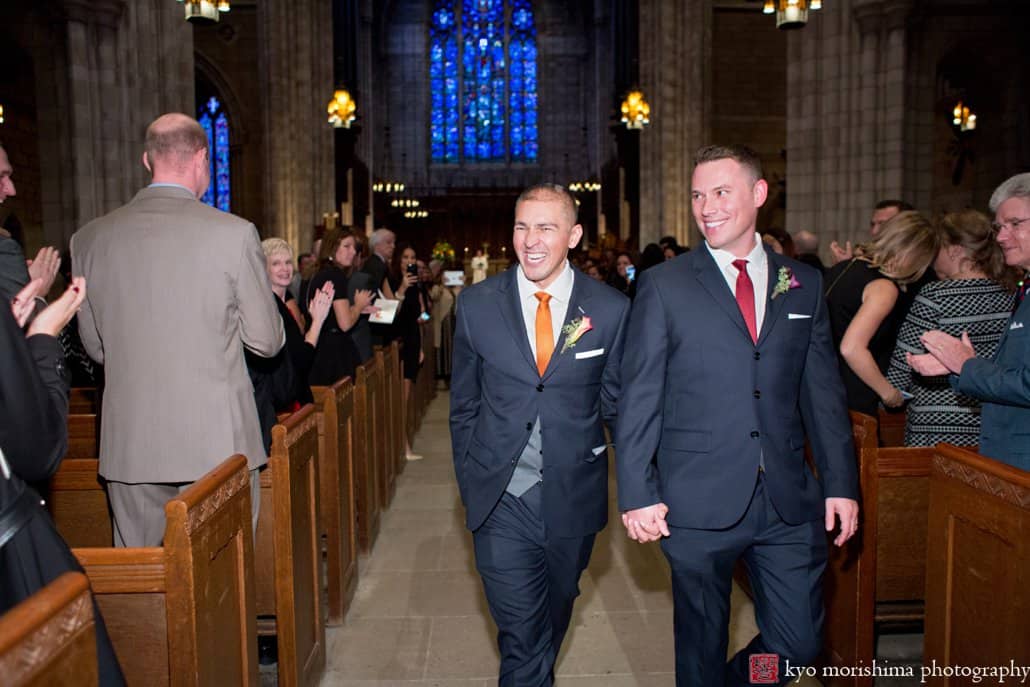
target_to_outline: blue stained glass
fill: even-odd
[[[458,55],[457,32],[453,0],[437,0],[430,29],[430,40],[429,67],[432,91],[430,124],[431,130],[431,159],[437,162],[457,162],[459,157],[457,130],[449,125],[457,119],[457,100],[454,96],[458,87]]]
[[[223,111],[215,121],[215,175],[217,195],[217,207],[226,212],[230,212],[230,171],[229,130],[228,119]]]
[[[198,120],[205,132],[207,138],[209,154],[214,150],[213,131],[213,124],[212,119],[205,106],[201,111]],[[213,207],[215,203],[214,187],[210,184],[201,199],[202,202]]]
[[[212,95],[202,106],[198,114],[198,120],[205,132],[208,142],[211,182],[201,198],[202,202],[227,212],[231,210],[231,183],[229,127],[228,118],[219,100]]]

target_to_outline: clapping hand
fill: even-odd
[[[850,241],[846,241],[845,246],[841,247],[837,241],[831,241],[830,248],[835,264],[846,260],[850,260],[853,256],[853,248]]]
[[[51,288],[60,266],[60,254],[55,248],[47,246],[40,249],[35,259],[26,261],[28,271],[31,280],[41,279],[39,295],[45,297]]]
[[[961,339],[949,335],[941,331],[933,330],[925,333],[921,336],[920,340],[930,355],[937,360],[940,366],[929,366],[933,369],[939,370],[943,367],[943,371],[936,372],[936,374],[945,374],[949,372],[959,374],[965,362],[977,356],[967,333],[963,331]],[[922,374],[933,374],[928,372],[923,372],[911,360],[921,356],[910,356],[909,363],[915,369]],[[916,364],[923,362],[917,360]]]
[[[356,289],[354,296],[354,305],[358,307],[360,311],[363,311],[371,304],[373,297],[372,291],[367,289]]]
[[[310,302],[308,310],[312,320],[312,328],[320,328],[331,310],[335,292],[334,286],[332,282],[327,281],[316,293]]]
[[[77,313],[86,295],[86,283],[84,277],[73,277],[71,286],[57,299],[38,314],[28,328],[27,335],[44,334],[56,337]]]
[[[670,536],[670,530],[665,519],[669,510],[666,504],[660,502],[653,505],[628,511],[622,514],[622,521],[629,538],[640,543],[645,543],[657,540],[664,536]]]

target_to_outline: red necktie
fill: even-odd
[[[757,343],[757,329],[755,307],[755,296],[753,283],[747,272],[746,266],[748,261],[743,259],[737,259],[731,264],[738,269],[735,294],[738,306],[744,318],[753,341]]]

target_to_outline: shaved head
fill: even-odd
[[[178,113],[170,113],[158,117],[146,130],[145,151],[147,161],[152,171],[157,167],[169,166],[179,171],[188,166],[193,155],[208,146],[207,134],[196,120],[184,114]]]

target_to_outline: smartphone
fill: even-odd
[[[635,275],[636,269],[634,265],[630,265],[626,267],[627,280],[631,282],[635,280]]]
[[[901,390],[901,394],[904,400],[910,400],[914,398],[913,394],[907,391]]]
[[[420,316],[419,319],[424,322],[428,322],[431,318],[430,314],[427,312],[423,311]]]
[[[415,262],[407,265],[406,270],[408,274],[418,276],[418,266]]]

